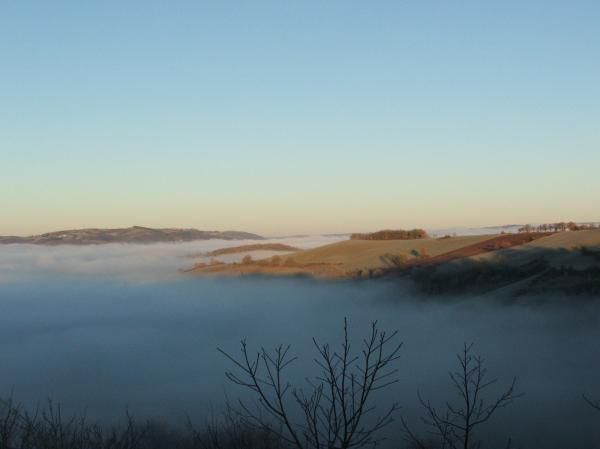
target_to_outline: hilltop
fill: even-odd
[[[137,226],[126,228],[104,229],[91,228],[59,231],[24,237],[10,236],[4,237],[0,236],[0,244],[25,244],[48,245],[60,245],[64,244],[79,245],[117,243],[147,243],[170,242],[186,242],[198,240],[218,239],[229,240],[264,240],[261,236],[251,233],[235,231],[203,231],[191,228],[187,229],[167,228],[157,229]]]

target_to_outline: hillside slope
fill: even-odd
[[[596,298],[600,297],[600,230],[584,230],[558,233],[518,246],[431,265],[423,264],[403,273],[423,292],[435,294],[477,294],[491,292],[501,292],[512,296],[541,295],[547,297],[579,295]]]
[[[381,241],[371,240],[349,240],[291,254],[290,256],[298,265],[324,263],[338,265],[347,271],[366,269],[388,268],[393,265],[391,258],[397,256],[404,258],[409,261],[424,256],[433,257],[490,239],[495,236],[485,235],[487,236],[472,236],[456,237],[445,239],[390,240]]]
[[[236,263],[228,264],[198,265],[188,271],[200,275],[242,275],[249,274],[282,275],[300,274],[321,278],[365,277],[377,276],[397,267],[401,263],[420,260],[428,257],[432,257],[488,240],[495,236],[467,236],[444,239],[393,240],[348,240],[288,254],[275,263],[272,259],[258,260],[243,264]]]
[[[505,249],[482,255],[473,257],[476,261],[500,262],[515,266],[521,266],[543,258],[553,267],[568,266],[576,268],[586,268],[595,262],[595,257],[585,257],[580,250],[587,249],[593,253],[600,250],[600,229],[587,230],[557,233],[511,249]]]

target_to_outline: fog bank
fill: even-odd
[[[34,278],[64,276],[122,279],[133,281],[150,281],[175,279],[181,276],[178,270],[189,268],[196,262],[206,262],[211,259],[203,255],[215,249],[258,243],[252,240],[221,240],[215,239],[190,242],[172,243],[87,245],[77,246],[72,245],[46,246],[23,244],[0,245],[0,281],[27,280]],[[260,243],[282,243],[302,249],[310,248],[336,242],[346,238],[338,236],[303,236],[262,240]],[[217,258],[226,262],[240,261],[244,254],[233,254]],[[264,257],[280,253],[261,251]]]
[[[512,437],[524,447],[570,447],[596,444],[599,418],[582,402],[583,392],[600,398],[600,356],[600,306],[598,302],[530,301],[510,305],[484,298],[466,301],[456,297],[439,300],[414,297],[406,286],[395,281],[354,281],[320,282],[303,279],[244,278],[240,279],[201,279],[155,275],[185,261],[181,256],[194,252],[188,245],[174,248],[167,245],[167,255],[161,254],[162,245],[124,247],[28,248],[20,253],[1,253],[3,271],[11,260],[14,266],[9,272],[22,274],[0,284],[0,395],[13,391],[19,401],[31,407],[48,397],[63,403],[66,410],[85,412],[89,418],[110,421],[121,416],[127,406],[137,417],[162,419],[174,423],[184,423],[186,414],[202,421],[209,409],[221,407],[226,393],[231,399],[246,394],[225,381],[224,371],[232,367],[217,351],[217,346],[237,354],[239,339],[246,337],[251,348],[289,342],[299,359],[290,375],[301,384],[306,375],[316,374],[310,337],[335,344],[340,342],[343,317],[349,317],[351,336],[357,345],[375,319],[383,329],[397,329],[405,344],[398,366],[400,382],[379,398],[382,406],[392,398],[402,405],[401,414],[418,428],[417,390],[440,405],[452,394],[447,372],[455,367],[455,355],[464,342],[476,342],[475,350],[485,356],[491,375],[499,378],[498,388],[508,384],[514,375],[518,378],[517,389],[525,395],[512,406],[501,411],[486,431]],[[400,438],[398,425],[388,431],[393,442]]]

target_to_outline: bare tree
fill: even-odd
[[[88,424],[84,416],[64,417],[61,407],[50,400],[42,410],[38,408],[32,413],[23,410],[13,402],[12,397],[5,400],[0,400],[0,449],[142,449],[147,426],[138,426],[128,412],[126,425],[122,428],[115,427],[108,430],[103,429],[96,425]]]
[[[376,322],[372,323],[370,334],[364,341],[361,352],[357,355],[352,352],[348,334],[347,320],[344,320],[344,335],[340,350],[336,351],[327,344],[322,344],[312,339],[319,356],[315,360],[321,372],[313,379],[308,381],[307,391],[293,387],[284,378],[285,370],[297,359],[289,355],[290,346],[278,346],[272,353],[262,348],[254,355],[250,354],[245,339],[241,343],[241,356],[239,360],[219,349],[238,368],[239,374],[230,372],[225,373],[229,380],[254,392],[258,398],[257,408],[251,407],[241,401],[239,413],[247,423],[273,433],[297,449],[346,449],[363,447],[379,440],[379,431],[392,422],[392,416],[399,406],[395,403],[378,415],[374,415],[375,406],[371,404],[373,394],[397,382],[396,376],[397,370],[391,366],[398,359],[402,344],[396,342],[397,331],[388,334],[379,330]],[[295,412],[300,412],[299,422],[294,421]]]
[[[14,404],[12,395],[6,400],[0,398],[0,449],[8,449],[12,448],[16,441],[19,433],[20,419],[20,408]]]
[[[475,442],[474,437],[475,430],[482,424],[488,421],[499,409],[507,406],[515,399],[519,397],[515,392],[516,377],[512,379],[512,383],[498,396],[491,400],[487,399],[484,395],[487,389],[496,383],[497,379],[487,380],[487,370],[481,357],[477,355],[472,355],[473,344],[465,344],[462,352],[457,355],[459,366],[457,371],[449,373],[452,384],[458,394],[459,398],[456,404],[446,402],[444,410],[439,410],[435,407],[419,393],[418,398],[425,411],[425,415],[421,419],[431,433],[439,439],[441,448],[460,449],[468,449],[481,446],[481,441]],[[402,423],[408,440],[420,448],[425,448],[426,444],[414,433],[403,418]]]
[[[101,443],[99,447],[113,449],[139,449],[143,447],[146,440],[150,424],[147,422],[142,425],[138,424],[127,409],[126,414],[126,424],[122,427],[112,427],[109,431],[105,432],[97,427],[94,427],[96,435],[96,441]]]
[[[193,438],[193,447],[201,449],[282,449],[289,447],[276,435],[263,429],[257,429],[247,424],[232,407],[228,400],[225,410],[220,417],[212,413],[211,418],[201,430],[197,430],[188,418],[188,426]]]
[[[583,398],[586,403],[591,407],[597,411],[600,412],[600,401],[596,401],[591,399],[584,395]]]

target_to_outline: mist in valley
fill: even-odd
[[[177,427],[189,417],[200,424],[222,409],[226,400],[252,399],[248,392],[228,382],[224,374],[234,367],[216,348],[238,356],[240,339],[246,338],[251,351],[291,343],[291,352],[298,357],[288,375],[297,386],[307,386],[304,379],[318,374],[311,338],[336,346],[341,342],[343,319],[348,318],[352,346],[357,349],[375,319],[382,330],[398,330],[403,346],[396,365],[398,382],[376,396],[376,405],[382,409],[394,400],[401,405],[396,421],[383,431],[391,447],[406,447],[398,420],[401,416],[418,431],[423,431],[417,391],[439,406],[455,397],[447,372],[456,368],[456,356],[465,342],[474,342],[474,351],[483,356],[491,378],[499,379],[490,389],[491,397],[517,377],[516,392],[524,394],[482,427],[479,436],[502,448],[509,436],[521,447],[596,447],[600,416],[583,401],[582,394],[600,398],[600,303],[590,300],[541,297],[511,301],[496,297],[417,297],[410,285],[397,280],[345,281],[315,281],[299,278],[201,279],[178,273],[195,260],[187,256],[224,246],[222,242],[201,242],[193,244],[119,245],[53,248],[12,245],[0,248],[0,397],[11,395],[25,407],[32,408],[48,397],[60,402],[67,413],[85,413],[88,418],[107,424],[120,419],[126,409],[139,419],[155,419]],[[300,248],[324,243],[326,237],[285,241]]]

